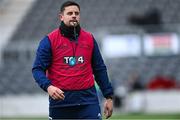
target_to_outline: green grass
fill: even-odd
[[[180,120],[180,114],[113,114],[113,116],[108,120],[114,120],[112,119],[117,120]],[[0,116],[0,120],[46,120],[49,118],[45,117],[40,117],[36,118],[28,117],[23,117],[19,118],[21,117],[11,118],[1,118]]]
[[[180,120],[180,114],[127,114],[129,115],[123,114],[125,115],[121,114],[122,115],[115,114],[117,115],[113,115],[111,119],[116,119],[125,120],[123,119],[128,120],[134,120],[132,119],[141,120]]]

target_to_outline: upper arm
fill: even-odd
[[[36,67],[40,67],[44,70],[45,70],[50,66],[52,57],[51,45],[48,37],[46,36],[45,38],[40,41],[36,54],[36,57],[34,63],[33,68]]]

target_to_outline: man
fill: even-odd
[[[101,112],[96,91],[94,84],[95,80],[98,84],[105,98],[104,109],[104,114],[107,119],[112,115],[113,109],[113,105],[112,100],[113,92],[112,87],[108,79],[107,70],[101,55],[97,44],[95,40],[92,35],[84,30],[80,26],[80,6],[76,3],[71,1],[67,1],[62,5],[59,17],[61,21],[61,26],[50,33],[43,39],[41,41],[37,50],[36,58],[33,65],[32,72],[35,79],[38,84],[43,90],[48,92],[49,96],[49,119],[102,119]]]

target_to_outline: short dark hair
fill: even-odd
[[[80,9],[80,5],[77,3],[73,1],[67,1],[63,3],[60,9],[61,14],[65,9],[65,7],[72,6],[73,6],[73,5],[78,7],[79,11]]]

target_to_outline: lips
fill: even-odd
[[[72,20],[69,22],[73,24],[73,26],[77,26],[78,25],[78,21],[76,20]]]
[[[78,24],[78,21],[76,20],[70,20],[70,22],[77,22]]]

